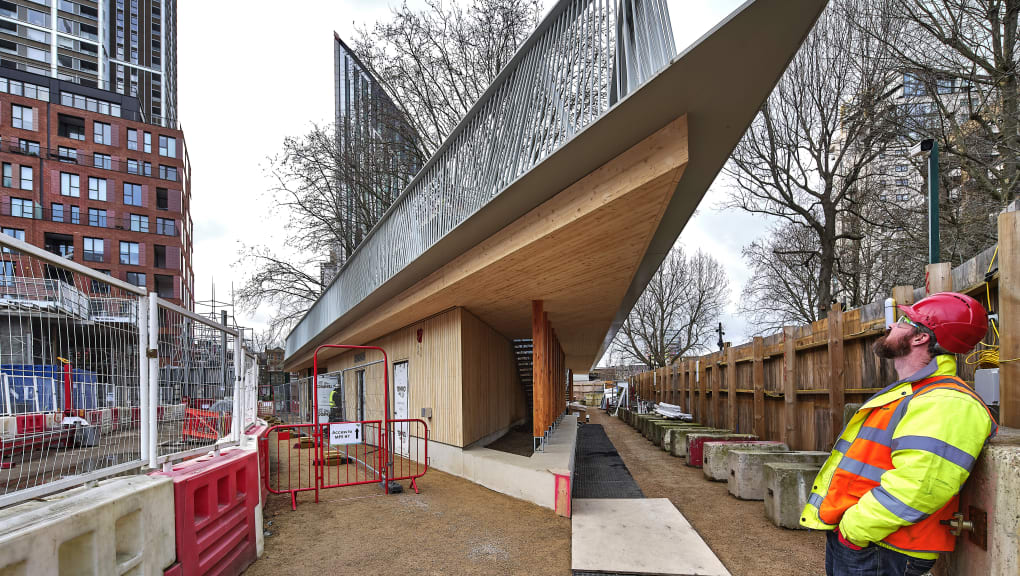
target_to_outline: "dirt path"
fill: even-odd
[[[419,481],[420,495],[405,488],[404,494],[384,496],[376,485],[324,490],[317,505],[309,493],[301,494],[297,511],[291,512],[288,497],[270,495],[265,516],[267,536],[264,556],[245,573],[249,576],[399,574],[470,574],[489,575],[524,574],[564,576],[570,574],[570,519],[555,516],[554,512],[492,491],[462,479],[432,469]]]
[[[647,498],[668,498],[695,528],[734,576],[783,576],[824,574],[824,535],[816,532],[786,530],[775,526],[765,517],[763,502],[741,501],[729,495],[726,484],[707,481],[701,469],[687,467],[682,459],[674,457],[655,446],[627,424],[598,410],[591,410],[592,423],[601,424]]]

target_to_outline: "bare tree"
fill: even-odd
[[[270,325],[279,331],[297,321],[321,293],[332,278],[330,274],[322,275],[323,267],[335,269],[350,255],[400,192],[396,183],[409,181],[421,161],[403,140],[391,138],[383,131],[367,130],[351,136],[349,131],[331,125],[324,127],[315,126],[306,136],[285,138],[282,153],[270,159],[269,171],[276,183],[270,194],[273,203],[287,213],[286,234],[286,251],[263,246],[243,247],[238,265],[248,268],[250,272],[236,295],[238,307],[252,312],[263,304],[271,304],[277,311]]]
[[[537,0],[472,0],[466,4],[428,0],[425,10],[414,10],[405,3],[395,9],[390,19],[360,31],[355,46],[362,59],[404,111],[417,136],[422,156],[430,157],[483,93],[502,68],[536,27],[541,17],[541,2]]]
[[[1017,63],[1020,56],[1020,0],[886,0],[877,6],[882,20],[892,23],[891,28],[882,32],[869,28],[862,28],[885,46],[891,57],[890,65],[901,75],[905,93],[923,98],[931,113],[923,116],[912,115],[907,118],[924,119],[922,126],[908,126],[916,135],[938,138],[947,164],[958,167],[966,177],[966,186],[962,193],[978,194],[994,201],[998,209],[1015,199],[1020,188],[1020,70]]]
[[[671,251],[648,284],[644,292],[635,304],[616,337],[616,343],[625,357],[653,368],[668,365],[691,350],[702,350],[710,340],[716,323],[725,305],[729,290],[728,280],[724,269],[714,258],[700,251],[689,258],[681,245],[677,245]]]
[[[818,257],[818,236],[813,229],[798,224],[786,223],[776,228],[763,238],[743,248],[743,257],[751,271],[751,276],[743,288],[739,312],[758,333],[773,333],[785,325],[813,322],[819,318],[818,289],[817,278],[820,265]]]
[[[433,1],[421,12],[404,5],[394,11],[391,18],[361,32],[356,44],[360,57],[396,104],[392,107],[374,104],[390,98],[373,98],[368,108],[372,124],[369,128],[342,115],[333,126],[314,126],[305,136],[286,138],[281,153],[270,159],[269,171],[276,183],[271,193],[274,204],[287,215],[285,250],[263,246],[244,247],[237,265],[252,271],[237,295],[238,306],[251,311],[266,303],[278,310],[270,325],[283,332],[299,320],[327,286],[333,275],[324,272],[341,267],[413,176],[474,103],[537,24],[541,13],[539,1],[476,0],[466,5]]]
[[[851,223],[868,218],[861,208],[868,205],[876,195],[881,174],[876,174],[877,159],[886,152],[894,135],[886,118],[888,90],[883,46],[852,23],[858,3],[845,0],[824,13],[731,156],[725,170],[734,183],[729,204],[750,212],[766,215],[812,232],[815,238],[784,250],[793,260],[807,261],[814,258],[815,274],[812,300],[818,311],[805,317],[824,317],[833,298],[834,278],[838,272],[837,246],[842,240],[860,241],[862,232]]]

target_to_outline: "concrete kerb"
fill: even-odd
[[[752,441],[748,442],[720,443],[708,442],[704,445],[703,459],[703,472],[706,478],[713,481],[726,481],[729,477],[729,469],[728,454],[734,450],[751,450],[767,452],[790,452],[787,444],[776,441]]]
[[[739,499],[748,500],[763,500],[765,495],[763,468],[764,463],[779,462],[791,462],[821,466],[829,456],[828,452],[809,451],[801,452],[766,452],[751,450],[732,450],[728,456],[729,468],[728,491]]]
[[[696,433],[729,433],[732,431],[709,427],[701,427],[699,428],[676,429],[671,433],[670,448],[671,455],[678,457],[686,457],[688,453],[687,448],[687,436]]]
[[[764,500],[765,514],[776,526],[789,529],[801,529],[799,519],[812,489],[812,484],[821,467],[810,464],[790,462],[772,462],[763,464],[763,471],[765,490]]]

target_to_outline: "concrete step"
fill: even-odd
[[[806,451],[802,452],[768,452],[741,450],[733,450],[728,454],[730,474],[728,481],[728,491],[739,499],[750,500],[763,500],[765,492],[763,466],[765,463],[780,462],[792,462],[804,464],[821,466],[829,456],[829,452]]]
[[[729,576],[729,572],[691,525],[667,498],[651,499],[573,499],[572,504],[572,534],[571,545],[572,571],[577,572],[695,576]]]
[[[774,441],[754,441],[750,442],[715,443],[711,441],[705,445],[702,458],[703,462],[703,471],[706,478],[715,481],[725,482],[729,477],[729,470],[728,453],[733,450],[752,450],[778,452],[789,452],[789,447],[785,443]]]
[[[763,470],[765,489],[765,498],[764,502],[766,516],[777,526],[790,529],[801,529],[800,516],[811,492],[813,482],[821,467],[809,464],[792,462],[771,462],[763,465]]]

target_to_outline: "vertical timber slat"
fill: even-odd
[[[1000,420],[1001,425],[1013,428],[1020,428],[1020,361],[1014,360],[1020,357],[1020,251],[1016,247],[1020,241],[1020,211],[1001,213],[998,219],[999,251],[999,267],[1000,273],[999,288],[1000,348]]]
[[[728,397],[728,427],[735,433],[739,432],[737,412],[737,390],[736,367],[736,357],[734,348],[729,345],[725,346],[727,368],[726,366]]]
[[[792,450],[798,441],[797,434],[796,401],[796,347],[796,328],[788,326],[783,328],[784,341],[783,380],[784,404],[784,433],[783,440]]]
[[[711,398],[711,419],[713,427],[721,428],[722,424],[720,416],[720,355],[715,353],[711,355],[711,383],[712,387]]]
[[[831,446],[842,431],[843,414],[845,399],[843,333],[843,314],[840,306],[838,302],[832,306],[828,317],[828,358],[830,371],[829,394],[829,405],[832,436],[827,439]]]
[[[942,292],[952,291],[952,265],[948,262],[927,264],[925,268],[925,285],[926,295]]]
[[[546,404],[548,390],[547,377],[545,369],[547,348],[546,341],[546,325],[544,319],[543,300],[532,301],[533,372],[532,379],[533,413],[533,437],[538,438],[544,436],[546,415],[548,409]]]
[[[753,338],[752,348],[753,360],[753,380],[754,398],[753,421],[753,433],[760,438],[766,438],[765,416],[764,383],[764,339],[759,336]]]

